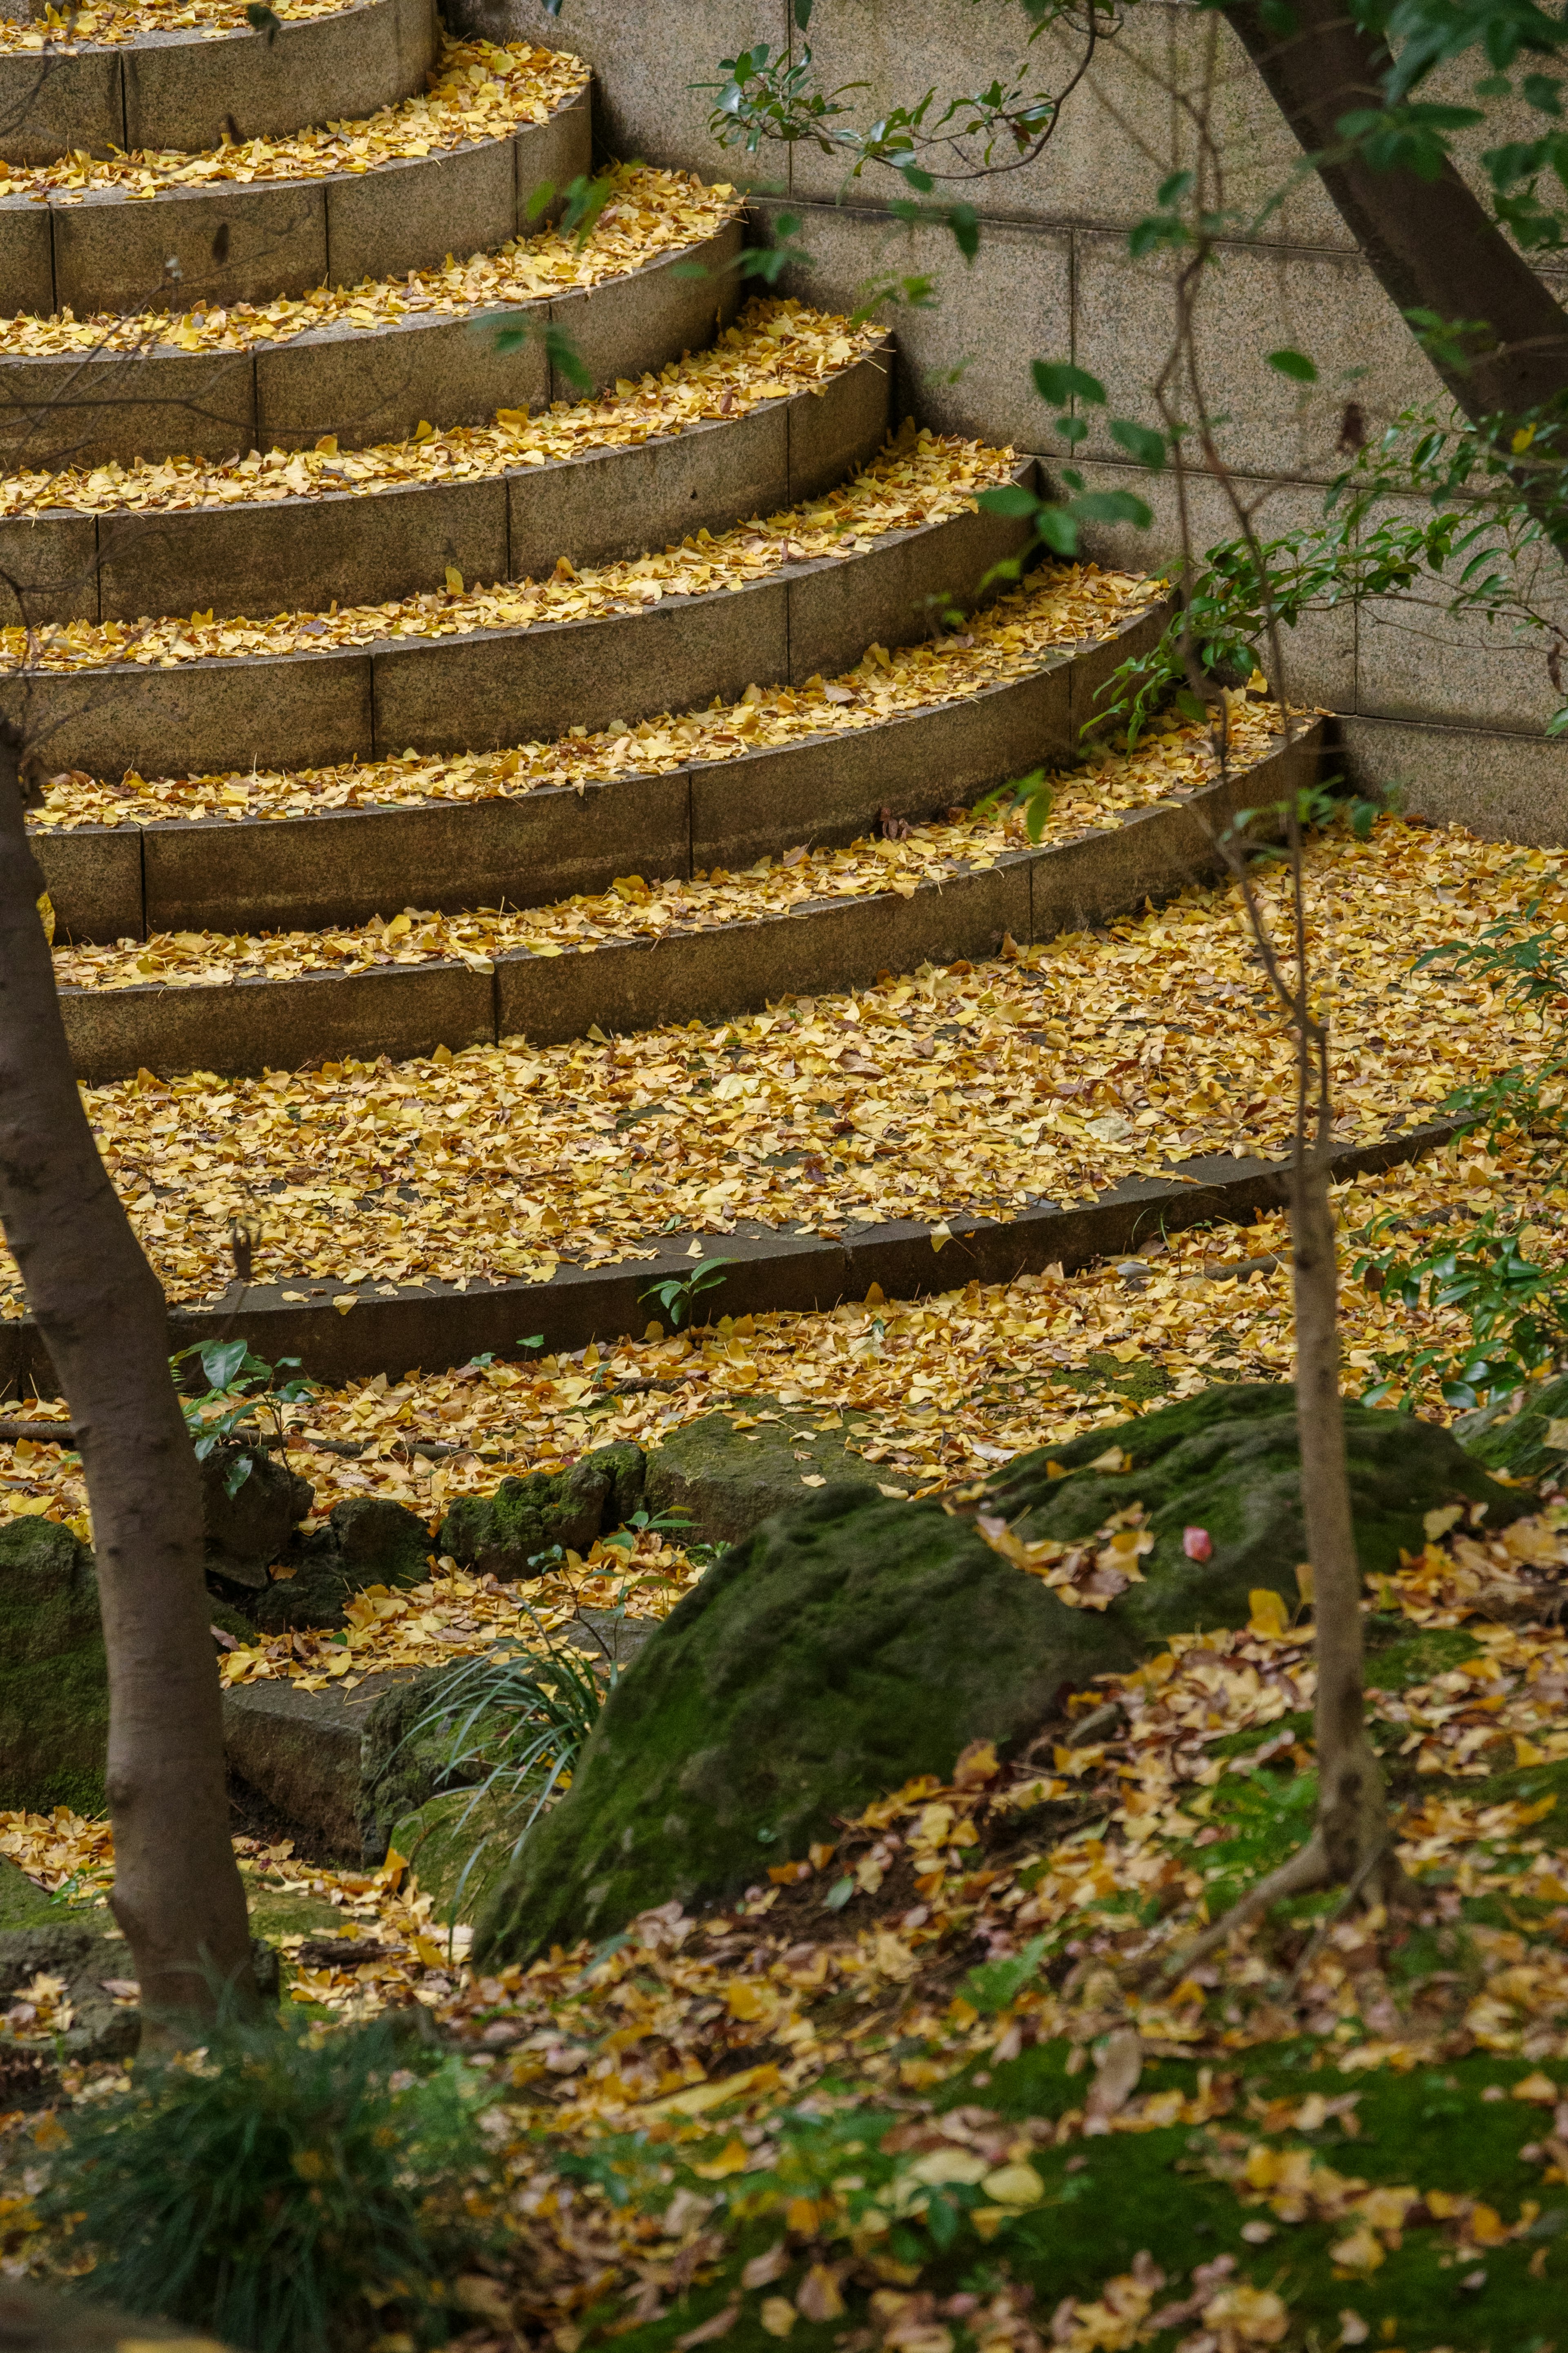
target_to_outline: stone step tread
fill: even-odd
[[[0,18],[0,152],[13,161],[34,163],[81,149],[95,155],[158,148],[197,149],[212,145],[228,115],[245,138],[288,136],[307,122],[365,116],[421,89],[437,53],[438,28],[430,0],[282,0],[270,39],[249,26],[242,0],[183,0],[178,5],[89,5],[52,24]]]
[[[1030,1196],[1082,1203],[1106,1185],[1195,1153],[1272,1154],[1288,1146],[1292,1112],[1289,1046],[1250,953],[1233,888],[1209,885],[1118,924],[1111,937],[1080,934],[1020,958],[908,974],[850,995],[804,994],[765,1014],[535,1049],[520,1039],[403,1062],[342,1061],[262,1079],[132,1079],[88,1093],[102,1151],[173,1303],[217,1303],[230,1277],[233,1221],[258,1218],[253,1278],[274,1303],[374,1310],[377,1286],[544,1279],[564,1259],[590,1266],[658,1250],[658,1229],[724,1232],[744,1222],[823,1233],[899,1217],[931,1227],[949,1211],[1015,1210]],[[1336,830],[1311,845],[1310,894],[1358,949],[1336,976],[1338,1028],[1359,1046],[1342,1109],[1356,1126],[1415,1124],[1449,1093],[1455,1063],[1506,1061],[1522,1049],[1524,1013],[1457,994],[1423,976],[1391,998],[1384,942],[1437,872],[1455,896],[1432,904],[1443,935],[1465,938],[1498,886],[1477,845],[1385,823],[1364,846]],[[513,1324],[506,1347],[540,1326]],[[258,1195],[259,1171],[282,1189]]]
[[[861,356],[890,349],[885,332],[787,300],[754,301],[714,344],[590,398],[502,411],[489,426],[430,427],[411,440],[341,449],[331,435],[312,450],[273,449],[219,461],[181,456],[48,471],[0,474],[0,522],[25,517],[35,533],[58,519],[213,515],[264,505],[269,510],[367,498],[389,491],[489,480],[679,434],[696,425],[736,418],[825,382]]]
[[[61,989],[118,990],[153,983],[174,987],[295,979],[305,974],[402,969],[453,961],[485,970],[500,958],[591,955],[600,947],[731,929],[779,915],[796,916],[835,902],[913,893],[991,871],[1003,859],[1040,855],[1126,823],[1171,800],[1191,798],[1219,773],[1207,729],[1189,722],[1133,753],[1075,771],[1056,784],[1051,810],[1033,844],[1021,812],[955,813],[952,820],[893,826],[894,838],[861,838],[837,850],[815,851],[802,842],[739,873],[700,871],[689,879],[627,874],[607,891],[512,911],[478,910],[445,914],[411,906],[368,925],[248,936],[215,931],[157,935],[143,944],[56,947],[55,970]],[[1255,703],[1232,727],[1232,759],[1250,766],[1279,742],[1272,709]]]
[[[170,312],[144,309],[112,314],[36,316],[23,311],[0,320],[0,365],[55,357],[109,368],[124,355],[142,364],[175,355],[223,357],[334,330],[363,334],[447,319],[465,322],[493,310],[542,303],[636,274],[666,254],[682,258],[742,214],[742,201],[729,184],[703,184],[695,174],[634,164],[614,166],[618,194],[598,216],[586,240],[555,229],[393,279],[363,280],[347,288],[321,285],[299,297],[219,305],[200,301],[165,330]]]
[[[274,826],[330,814],[475,804],[647,778],[690,765],[720,767],[763,750],[859,734],[895,719],[949,705],[1031,671],[1064,649],[1099,640],[1155,603],[1162,585],[1136,575],[1052,564],[974,617],[963,632],[871,654],[819,690],[763,685],[752,699],[656,716],[636,727],[579,732],[497,753],[427,758],[416,754],[312,769],[106,780],[68,770],[50,778],[42,807],[29,818],[29,829],[43,841],[107,828],[184,830],[194,824],[221,819],[226,837],[241,825]]]
[[[79,206],[91,199],[116,198],[154,202],[199,187],[232,193],[348,174],[359,175],[395,164],[512,138],[520,128],[541,123],[587,89],[590,69],[570,54],[518,43],[504,46],[447,38],[443,42],[429,90],[394,102],[363,120],[340,121],[272,139],[228,140],[201,152],[172,148],[105,157],[69,155],[53,162],[12,166],[0,196],[0,210],[41,200],[52,208]]]
[[[547,575],[563,554],[580,567],[628,557],[823,493],[874,457],[887,435],[893,358],[887,338],[785,303],[752,304],[744,327],[595,398],[504,408],[485,427],[436,433],[426,419],[415,438],[352,452],[326,435],[315,448],[205,465],[193,459],[79,470],[73,477],[16,475],[0,485],[0,564],[18,611],[33,625],[209,611],[220,617],[384,601],[483,580]]]
[[[547,580],[454,586],[386,603],[355,606],[337,612],[288,611],[266,617],[153,617],[131,622],[48,624],[33,632],[30,648],[20,629],[6,629],[1,673],[74,673],[306,656],[467,637],[648,612],[663,601],[744,589],[786,568],[862,554],[885,539],[940,524],[971,512],[979,491],[1012,481],[1020,470],[1012,452],[922,431],[911,445],[893,448],[850,481],[804,509],[788,510],[637,558],[578,572],[567,563]]]

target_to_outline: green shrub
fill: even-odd
[[[445,2342],[450,2283],[482,2250],[486,2200],[474,2178],[487,2163],[474,2104],[486,2095],[455,2057],[441,2063],[395,2019],[322,2033],[278,2025],[224,2023],[204,2053],[138,2065],[132,2091],[83,2106],[66,2118],[69,2144],[58,2161],[45,2211],[97,2259],[82,2293],[195,2327],[252,2353],[339,2353],[393,2331],[426,2345]]]

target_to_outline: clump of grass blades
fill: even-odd
[[[446,2288],[484,2251],[486,2197],[475,2181],[488,2161],[474,2107],[487,2094],[455,2057],[441,2063],[395,2019],[326,2033],[258,2022],[222,2022],[203,2054],[139,2064],[131,2092],[86,2105],[66,2117],[69,2146],[57,2161],[44,2213],[71,2232],[70,2249],[96,2258],[81,2293],[201,2328],[251,2353],[340,2353],[393,2332],[426,2347],[447,2338]]]
[[[429,1706],[405,1736],[409,1741],[439,1732],[449,1738],[443,1773],[447,1785],[468,1783],[472,1793],[456,1828],[460,1831],[487,1800],[519,1801],[510,1852],[515,1857],[530,1830],[573,1772],[619,1672],[613,1663],[545,1637],[544,1654],[509,1652],[468,1660],[441,1680]],[[454,1919],[463,1891],[492,1841],[488,1832],[467,1856],[452,1900]]]

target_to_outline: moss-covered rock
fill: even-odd
[[[44,1810],[63,1803],[86,1813],[102,1810],[108,1720],[107,1673],[92,1556],[68,1527],[28,1515],[0,1525],[0,1806]]]
[[[715,1566],[651,1639],[635,1668],[611,1691],[568,1798],[539,1824],[479,1923],[481,1954],[516,1957],[617,1927],[640,1910],[670,1898],[737,1891],[827,1828],[830,1820],[919,1772],[947,1773],[963,1745],[980,1736],[1010,1741],[1046,1717],[1062,1692],[1136,1657],[1136,1639],[1110,1619],[1069,1609],[986,1546],[965,1520],[841,1482],[769,1520]]]
[[[1157,1539],[1145,1576],[1102,1615],[1069,1608],[986,1546],[968,1522],[931,1501],[903,1504],[847,1482],[825,1488],[767,1522],[721,1560],[655,1633],[634,1670],[611,1693],[567,1799],[535,1829],[479,1916],[476,1951],[488,1963],[611,1932],[650,1905],[729,1895],[876,1795],[922,1771],[946,1775],[970,1739],[1013,1740],[1041,1724],[1068,1691],[1130,1663],[1170,1631],[1245,1621],[1251,1590],[1270,1586],[1293,1605],[1304,1547],[1292,1392],[1279,1385],[1233,1385],[1008,1466],[987,1501],[1028,1535],[1086,1536],[1134,1501],[1144,1504]],[[1345,1416],[1361,1555],[1369,1572],[1396,1566],[1400,1547],[1421,1545],[1423,1514],[1451,1500],[1487,1501],[1495,1525],[1521,1508],[1443,1431],[1400,1416],[1351,1407]],[[1192,1524],[1207,1528],[1214,1549],[1205,1563],[1186,1558],[1181,1535]],[[1095,1467],[1113,1446],[1125,1467]]]
[[[801,1500],[811,1480],[854,1481],[874,1488],[879,1483],[914,1485],[852,1451],[853,1442],[846,1425],[818,1430],[819,1408],[784,1409],[772,1398],[749,1400],[743,1428],[737,1427],[737,1413],[719,1409],[671,1430],[647,1458],[646,1499],[650,1514],[684,1513],[693,1535],[710,1543],[735,1543],[747,1535],[766,1518]]]
[[[432,1896],[437,1921],[472,1920],[506,1868],[519,1831],[516,1808],[496,1797],[465,1787],[430,1797],[395,1825],[391,1844],[407,1859],[420,1891]]]
[[[348,1498],[333,1505],[327,1525],[305,1540],[293,1576],[275,1580],[253,1605],[255,1625],[263,1632],[342,1626],[346,1601],[370,1585],[380,1584],[395,1589],[421,1584],[430,1573],[432,1540],[426,1522],[400,1504],[384,1498]]]
[[[451,1504],[437,1538],[442,1554],[507,1582],[541,1573],[531,1564],[558,1546],[584,1554],[598,1535],[621,1525],[642,1502],[644,1461],[640,1449],[627,1443],[595,1449],[563,1472],[505,1479],[489,1497],[464,1496]]]
[[[1016,1458],[993,1482],[988,1503],[1029,1540],[1050,1536],[1069,1541],[1092,1535],[1113,1514],[1140,1502],[1157,1542],[1142,1564],[1146,1581],[1129,1589],[1115,1608],[1143,1637],[1246,1620],[1250,1590],[1270,1586],[1295,1606],[1295,1567],[1305,1556],[1293,1389],[1285,1384],[1224,1385],[1116,1428]],[[1500,1485],[1445,1430],[1405,1415],[1348,1404],[1344,1409],[1347,1455],[1359,1557],[1368,1576],[1396,1569],[1401,1550],[1421,1549],[1426,1513],[1456,1501],[1486,1504],[1488,1525],[1503,1526],[1530,1506],[1531,1499]],[[1192,1525],[1207,1530],[1214,1549],[1206,1562],[1191,1561],[1183,1551],[1184,1531]],[[1125,1460],[1123,1470],[1093,1467],[1114,1451]]]
[[[1551,1477],[1560,1483],[1568,1472],[1568,1376],[1531,1386],[1517,1409],[1510,1412],[1507,1400],[1459,1417],[1453,1431],[1470,1455],[1489,1468],[1534,1483]]]
[[[216,1447],[201,1464],[206,1563],[209,1573],[240,1588],[259,1589],[266,1585],[268,1567],[283,1556],[298,1523],[309,1513],[315,1494],[310,1482],[268,1453],[236,1444]],[[247,1461],[249,1468],[232,1495],[227,1491],[226,1481]]]

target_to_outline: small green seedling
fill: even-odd
[[[638,1294],[641,1302],[656,1301],[677,1332],[689,1318],[700,1296],[725,1282],[721,1270],[736,1262],[729,1258],[717,1258],[701,1262],[689,1276],[670,1275]]]

